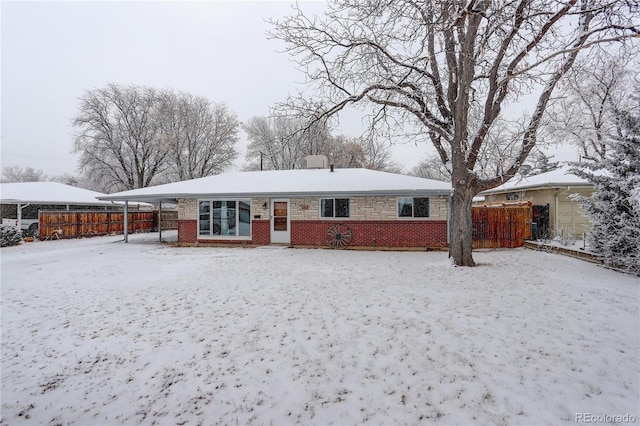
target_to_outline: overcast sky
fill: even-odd
[[[270,107],[300,89],[303,78],[287,54],[281,52],[284,46],[280,41],[267,39],[266,32],[271,27],[264,19],[284,16],[292,12],[290,1],[170,1],[156,2],[88,1],[52,2],[0,1],[1,35],[1,165],[40,168],[49,178],[65,173],[77,174],[77,155],[71,154],[73,129],[70,123],[77,112],[79,99],[85,91],[105,87],[108,83],[145,85],[157,88],[168,88],[205,97],[216,103],[224,103],[244,121],[251,117],[268,115]],[[394,159],[408,171],[433,149],[426,145],[416,146],[410,143],[393,146]],[[356,137],[363,131],[359,112],[341,116],[340,127],[334,132]],[[325,1],[304,1],[299,4],[306,12],[321,14],[325,6]],[[247,141],[242,132],[236,169],[243,164]]]
[[[267,39],[265,32],[269,29],[266,18],[283,16],[292,12],[289,1],[269,2],[210,1],[206,2],[24,2],[1,1],[0,5],[2,50],[1,158],[2,166],[29,166],[42,170],[50,177],[64,173],[76,173],[77,157],[71,153],[73,129],[70,122],[77,112],[79,98],[87,90],[104,87],[109,83],[146,85],[158,88],[168,88],[206,97],[215,103],[226,103],[243,122],[253,115],[268,115],[269,107],[295,91],[303,79],[286,53],[279,53],[284,46],[281,42]],[[428,147],[407,145],[394,147],[394,158],[407,169],[413,168],[424,155]],[[360,119],[353,117],[344,120],[337,132],[352,136],[360,135]],[[321,12],[325,2],[304,2],[300,6],[314,12]],[[243,164],[246,142],[243,132],[238,148],[241,153],[238,163]]]

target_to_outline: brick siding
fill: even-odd
[[[291,220],[291,245],[324,247],[328,245],[325,240],[327,231],[332,224],[341,223],[347,226],[352,230],[353,236],[352,246],[359,247],[419,248],[447,248],[447,221],[420,220],[400,221],[362,221],[336,222],[323,220],[311,221],[295,221]],[[237,245],[245,244],[260,245],[270,245],[270,220],[252,220],[252,240],[197,239],[197,220],[178,220],[178,242],[188,244],[197,243],[195,242]]]
[[[447,221],[423,220],[411,220],[407,221],[393,220],[367,221],[357,221],[353,220],[341,222],[325,221],[295,221],[291,220],[291,245],[318,246],[327,246],[325,239],[328,228],[336,223],[341,223],[351,229],[353,237],[352,246],[361,247],[417,248],[442,248],[447,247]]]
[[[197,219],[198,211],[198,205],[196,199],[178,199],[178,219],[180,220]]]
[[[291,222],[291,245],[327,247],[325,239],[328,228],[336,223],[342,223],[352,230],[354,238],[352,246],[363,247],[418,248],[442,248],[447,246],[447,197],[430,197],[430,217],[423,219],[397,219],[397,204],[396,197],[351,197],[350,209],[352,217],[341,220],[319,219],[319,198],[290,198]],[[207,243],[266,245],[270,244],[270,198],[254,198],[251,203],[252,235],[251,240],[219,239],[199,239],[197,231],[197,200],[189,199],[179,199],[178,242],[187,244],[192,243]],[[261,207],[266,203],[267,209]]]
[[[178,220],[178,242],[186,244],[203,243],[209,243],[237,245],[244,244],[266,245],[270,244],[270,220],[254,220],[252,222],[252,240],[220,239],[216,240],[211,238],[203,239],[199,239],[197,232],[197,220]]]
[[[270,220],[255,220],[255,218],[252,222],[252,244],[265,245],[270,244]]]
[[[197,220],[178,220],[178,243],[195,243],[197,240]]]
[[[377,220],[397,220],[397,197],[393,196],[373,196],[371,197],[349,197],[350,203],[350,217],[344,219],[344,221]],[[320,198],[316,197],[298,197],[296,198],[291,198],[291,220],[316,220],[320,219],[319,207],[320,205]],[[441,197],[430,197],[429,202],[430,214],[428,220],[446,220],[447,216],[447,197],[439,196]]]

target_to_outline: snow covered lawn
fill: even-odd
[[[640,380],[639,307],[640,279],[566,257],[527,250],[479,252],[474,256],[483,265],[473,269],[452,267],[445,253],[344,251],[270,248],[177,248],[148,241],[158,234],[132,236],[132,244],[125,245],[116,237],[25,244],[1,249],[2,307],[2,424],[307,424],[575,424],[576,414],[640,416],[638,408]]]

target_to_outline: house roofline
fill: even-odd
[[[566,182],[562,183],[555,183],[527,185],[508,188],[503,189],[497,188],[492,189],[483,191],[477,195],[489,195],[505,193],[518,192],[525,190],[555,189],[577,187],[593,187],[593,184],[589,183],[581,182],[569,183]]]
[[[450,196],[450,190],[410,189],[402,190],[376,191],[356,191],[342,192],[330,191],[296,192],[234,193],[179,193],[157,194],[150,194],[119,196],[102,196],[97,198],[101,200],[110,201],[175,201],[179,199],[210,198],[282,198],[305,197],[334,197],[385,196]]]
[[[32,204],[49,205],[62,205],[95,206],[109,206],[113,205],[110,200],[100,201],[76,201],[42,200],[29,200],[7,199],[1,199],[0,204],[24,204],[28,203]]]

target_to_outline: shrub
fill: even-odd
[[[0,247],[4,247],[11,246],[19,244],[22,240],[21,233],[16,227],[8,225],[0,225]]]

